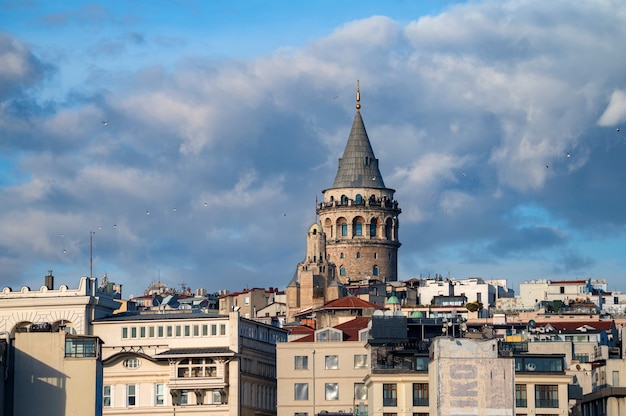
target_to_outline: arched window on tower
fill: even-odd
[[[357,251],[356,256],[357,259],[361,258],[361,254],[362,253],[358,252]]]
[[[363,198],[361,194],[357,194],[355,198],[356,204],[362,204],[363,202]]]
[[[373,276],[377,276],[379,275],[379,271],[378,266],[374,265],[376,266],[373,266],[373,268],[372,272]]]
[[[344,259],[345,257],[345,255],[342,251],[340,254],[340,259]]]
[[[345,267],[341,267],[340,270],[340,276],[346,276],[346,271]]]
[[[355,225],[355,235],[358,236],[362,236],[362,223],[360,222],[356,222]]]
[[[341,205],[347,205],[348,203],[348,197],[346,195],[342,195],[341,198]]]
[[[370,237],[375,237],[376,235],[377,224],[377,220],[378,219],[374,218],[371,220],[370,227],[370,234],[369,232]]]
[[[341,235],[343,236],[347,236],[347,230],[348,230],[347,226],[347,222],[343,222],[342,224],[341,222]]]

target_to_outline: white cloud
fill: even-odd
[[[625,121],[626,121],[626,93],[618,88],[612,94],[609,103],[598,121],[598,125],[603,126],[614,126]]]

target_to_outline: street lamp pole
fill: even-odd
[[[90,278],[94,277],[93,276],[93,236],[95,233],[94,231],[90,231]]]
[[[315,383],[315,357],[316,351],[312,349],[312,400],[313,416],[315,416],[316,412],[315,403],[315,394],[316,390]]]

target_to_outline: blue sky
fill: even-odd
[[[174,287],[240,290],[245,287],[285,287],[304,254],[305,232],[315,219],[314,202],[332,182],[353,119],[356,79],[360,80],[364,120],[387,187],[395,188],[400,207],[400,279],[439,274],[454,277],[506,278],[515,290],[521,281],[536,279],[608,279],[610,289],[626,291],[625,191],[626,60],[621,47],[626,41],[626,6],[613,1],[481,1],[432,1],[270,1],[124,1],[96,2],[0,1],[0,286],[39,288],[50,268],[60,282],[75,286],[80,276],[89,274],[89,235],[95,231],[93,274],[123,284],[125,296],[141,294],[150,283],[159,279]]]

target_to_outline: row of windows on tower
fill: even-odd
[[[361,258],[361,253],[359,252],[357,252],[355,256],[357,259]],[[344,259],[345,257],[345,253],[341,252],[340,255],[340,259]],[[373,253],[374,260],[375,259],[377,258],[377,253]]]
[[[379,276],[379,270],[378,266],[374,265],[372,269],[372,275],[375,276]],[[346,268],[342,266],[341,268],[340,266],[339,272],[340,276],[344,276],[345,277],[347,273]]]

